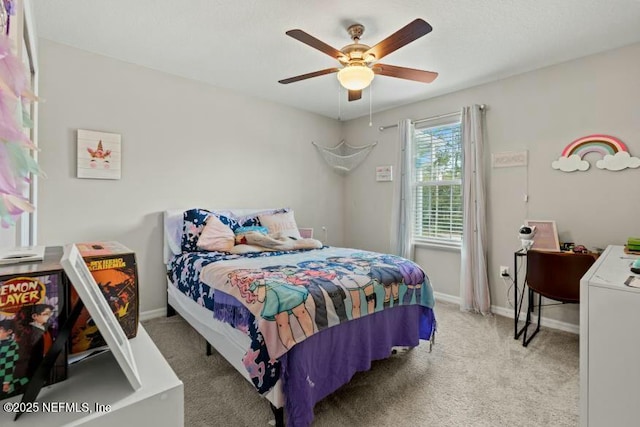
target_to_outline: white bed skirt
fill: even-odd
[[[242,332],[225,323],[213,318],[213,313],[180,292],[172,283],[168,281],[168,303],[199,333],[246,379],[253,385],[248,372],[242,362],[242,358],[250,346],[250,338]],[[284,397],[281,380],[278,380],[274,387],[263,396],[277,408],[284,407]]]

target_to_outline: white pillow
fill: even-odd
[[[183,211],[172,210],[174,211],[164,211],[164,231],[167,245],[173,255],[181,255],[181,243],[183,228]],[[171,259],[170,254],[165,254],[165,264]]]
[[[197,242],[197,248],[209,251],[228,252],[235,246],[235,235],[231,228],[223,223],[214,215],[210,215]]]
[[[279,213],[268,215],[259,215],[258,218],[262,226],[266,226],[269,231],[269,234],[277,234],[290,237],[297,239],[301,239],[301,237],[294,216],[294,211],[292,210],[285,213]]]

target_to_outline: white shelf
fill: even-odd
[[[36,399],[41,409],[45,402],[77,403],[78,408],[85,402],[93,410],[95,403],[112,407],[109,412],[52,412],[24,413],[17,422],[13,422],[14,415],[0,409],[0,425],[20,427],[90,426],[95,427],[112,427],[116,425],[145,425],[157,427],[179,427],[184,425],[184,393],[183,384],[175,374],[142,326],[139,325],[137,336],[130,341],[142,383],[142,387],[134,392],[113,355],[107,352],[85,361],[70,366],[67,379],[59,383],[43,388]],[[20,402],[21,395],[0,402]]]
[[[622,246],[609,246],[581,280],[580,323],[580,427],[614,426],[619,427],[636,427],[640,418],[640,407],[637,403],[637,398],[640,393],[640,372],[637,368],[637,362],[640,357],[640,345],[638,330],[640,323],[640,289],[627,286],[623,283],[630,276],[638,276],[630,271],[630,265],[638,256],[624,253]]]

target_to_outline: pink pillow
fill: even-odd
[[[282,236],[288,236],[297,239],[301,239],[301,238],[294,216],[294,211],[292,210],[285,213],[280,213],[268,215],[259,215],[258,217],[261,225],[265,227],[269,230],[269,234],[278,234]]]
[[[223,223],[214,215],[210,215],[197,242],[197,247],[200,249],[210,251],[228,252],[235,246],[235,234],[228,226]]]

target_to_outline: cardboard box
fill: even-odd
[[[125,246],[117,242],[90,242],[76,244],[88,267],[128,338],[136,337],[139,318],[138,278],[135,253]],[[70,354],[77,355],[107,345],[85,307],[72,328],[71,337],[71,349]],[[79,298],[72,286],[70,294],[72,307]]]

